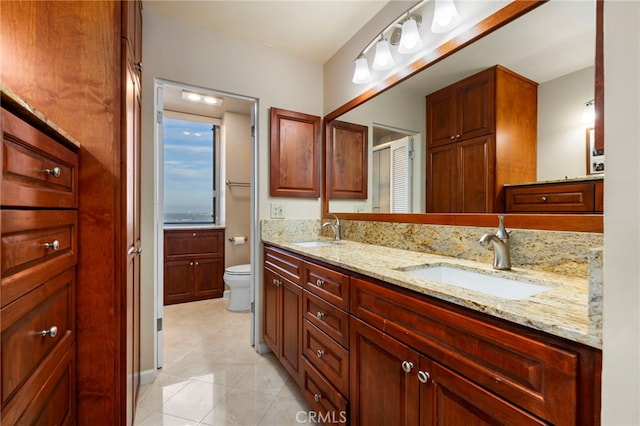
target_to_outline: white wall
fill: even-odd
[[[142,147],[142,243],[145,250],[142,260],[141,329],[142,348],[141,359],[141,370],[150,370],[154,368],[155,359],[154,346],[154,250],[156,244],[153,225],[156,200],[154,185],[155,176],[154,161],[155,156],[154,139],[154,78],[158,78],[251,97],[259,99],[257,127],[259,173],[256,178],[259,195],[257,202],[260,218],[267,218],[269,213],[269,107],[277,107],[322,116],[322,66],[262,45],[224,36],[199,27],[144,10],[143,15]],[[284,205],[286,218],[319,218],[321,209],[319,199],[286,199],[280,198],[276,201]]]
[[[605,8],[605,117],[605,141],[607,161],[605,192],[605,244],[603,346],[603,413],[602,424],[607,425],[640,425],[640,203],[640,109],[640,1],[612,1],[608,0],[604,2]]]
[[[583,69],[543,83],[538,86],[538,103],[537,176],[538,180],[545,180],[581,177],[586,176],[586,128],[590,126],[583,122],[585,103],[594,98],[594,67],[588,67]]]

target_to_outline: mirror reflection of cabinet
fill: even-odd
[[[426,190],[427,212],[493,213],[504,211],[502,188],[506,183],[536,181],[537,99],[537,84],[501,66],[495,66],[435,92],[426,98],[427,134],[427,175]]]
[[[327,146],[327,156],[329,160],[327,169],[328,175],[327,181],[329,197],[336,199],[367,199],[368,193],[367,189],[368,181],[368,127],[347,122],[334,120],[329,124],[330,142]]]

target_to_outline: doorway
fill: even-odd
[[[258,99],[178,82],[155,79],[155,124],[154,139],[156,156],[155,163],[155,178],[156,198],[154,226],[156,244],[155,253],[155,310],[156,326],[155,339],[156,369],[163,366],[163,339],[165,294],[164,235],[166,226],[217,228],[228,234],[224,236],[222,243],[227,253],[222,270],[239,262],[256,265],[256,246],[257,190],[256,179],[258,167],[256,131]],[[254,346],[255,316],[251,308],[250,344]],[[242,191],[231,187],[229,177],[243,182]],[[251,306],[255,298],[255,272],[252,266]],[[246,238],[246,246],[238,248],[238,234]],[[242,179],[229,172],[241,170],[246,173]],[[245,144],[244,155],[238,155],[238,145]],[[230,214],[228,209],[241,210],[243,214]]]

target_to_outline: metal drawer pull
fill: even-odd
[[[191,266],[195,265],[194,264],[192,261],[188,264]]]
[[[454,134],[453,136],[452,134],[450,137],[451,140],[454,140],[455,138]]]
[[[314,394],[314,399],[317,403],[318,402],[322,399],[322,395],[320,394]]]
[[[43,246],[46,249],[51,249],[54,251],[55,251],[59,250],[60,246],[60,242],[57,240],[55,240],[50,243],[44,243]]]
[[[318,311],[320,312],[317,312],[316,316],[318,319],[322,319],[325,315],[325,313]]]
[[[55,167],[51,169],[44,169],[44,173],[47,175],[50,175],[56,178],[60,177],[61,173],[61,169],[59,167]]]
[[[418,373],[418,380],[422,383],[426,383],[428,382],[430,378],[430,374],[428,372],[420,371]]]
[[[276,286],[281,286],[282,284],[283,283],[279,280],[274,278],[273,280],[273,284]]]
[[[320,279],[317,279],[316,281],[316,285],[319,287],[321,287],[324,283],[324,281]]]
[[[542,196],[541,199],[542,202],[546,202],[547,201],[547,197],[546,196]]]
[[[53,338],[57,335],[58,331],[58,330],[57,326],[53,326],[48,329],[49,330],[46,329],[41,331],[42,338],[48,336],[52,338]]]
[[[414,363],[405,360],[405,361],[402,362],[402,369],[407,373],[409,373],[412,369],[414,365],[412,364]]]
[[[318,351],[317,349],[317,353],[316,351],[318,357],[320,358],[324,355],[324,351],[320,349]]]

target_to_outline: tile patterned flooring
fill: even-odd
[[[226,309],[227,299],[221,298],[164,307],[164,367],[160,369],[154,382],[140,387],[134,425],[144,426],[181,425],[249,425],[280,426],[305,424],[309,408],[295,383],[272,354],[258,355],[249,343],[250,325],[250,313],[231,312]]]

